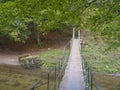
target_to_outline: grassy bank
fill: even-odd
[[[95,45],[97,46],[93,45],[89,45],[88,47],[84,48],[82,52],[85,57],[85,58],[89,63],[91,68],[96,72],[111,73],[120,73],[120,48],[115,50],[109,51],[105,51],[105,45],[102,46],[102,47]]]
[[[54,50],[49,50],[40,54],[39,56],[43,63],[43,68],[49,69],[49,68],[54,66],[54,64],[58,62],[60,59],[63,53],[63,50],[61,49],[52,49]]]
[[[94,73],[94,77],[96,81],[100,88],[100,90],[120,90],[120,75],[119,77],[120,71],[120,48],[116,49],[108,50],[105,49],[109,47],[100,39],[99,39],[96,41],[93,36],[90,36],[92,35],[88,33],[87,36],[85,32],[84,40],[83,40],[85,44],[84,44],[82,49],[82,53],[84,56],[86,60],[89,64],[90,67]],[[116,74],[117,76],[114,75]],[[85,37],[86,36],[88,37]],[[113,75],[110,75],[111,74]]]

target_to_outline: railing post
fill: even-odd
[[[72,49],[73,41],[75,38],[75,27],[73,27],[73,32],[71,44],[71,47]]]
[[[91,70],[91,90],[93,90],[93,74]]]
[[[95,90],[100,90],[100,88],[98,84],[97,83],[94,78],[94,74],[90,68],[87,62],[81,54],[81,56],[83,61],[82,62],[84,63],[83,68],[83,73],[85,77],[85,81],[86,85],[85,90],[93,90],[95,87],[96,89]]]
[[[75,28],[73,28],[73,35],[72,37],[74,40],[75,36]]]
[[[87,67],[87,90],[91,90],[91,85],[90,82],[91,84],[90,78],[91,80],[90,71],[89,67]]]
[[[33,86],[30,90],[35,90]]]
[[[81,42],[80,33],[80,29],[78,32],[78,36],[80,47],[80,51],[81,49]]]
[[[80,42],[80,29],[78,32],[78,38]]]
[[[59,66],[58,64],[59,68],[58,66],[59,70],[58,68],[59,79],[59,83],[60,83],[60,79],[61,67],[61,60],[59,60]]]
[[[47,90],[49,90],[49,78],[50,80],[49,76],[49,72],[48,75],[48,79],[47,86]]]
[[[55,68],[54,79],[54,90],[56,90],[56,66],[55,64]]]
[[[87,83],[88,87],[87,85],[88,89],[89,90],[89,67],[87,65]]]

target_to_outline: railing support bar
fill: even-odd
[[[49,72],[48,75],[48,79],[47,86],[47,90],[49,90],[49,81],[50,77],[49,76]]]
[[[93,73],[91,71],[91,90],[93,90]]]
[[[55,64],[55,68],[54,79],[54,90],[56,90],[56,66]]]
[[[75,28],[73,28],[73,35],[72,37],[74,40],[75,36]]]
[[[80,42],[80,30],[78,30],[78,38]]]

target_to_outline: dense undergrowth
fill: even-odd
[[[82,53],[85,59],[88,63],[90,67],[94,73],[94,77],[97,84],[99,85],[100,89],[101,90],[120,90],[120,48],[114,49],[108,49],[109,47],[109,45],[108,45],[101,40],[101,38],[97,38],[97,40],[94,39],[96,38],[92,36],[89,32],[87,33],[85,33],[83,32],[82,36],[84,44],[82,46]]]
[[[108,73],[118,73],[116,72],[120,73],[120,53],[119,55],[120,49],[115,50],[111,51],[104,51],[104,46],[102,47],[90,45],[91,46],[87,46],[89,47],[83,49],[83,53],[87,61],[89,62],[90,66],[94,71]]]
[[[82,35],[83,40],[84,44],[83,42],[82,49],[82,54],[83,54],[85,58],[88,62],[92,70],[96,72],[105,73],[120,73],[120,48],[113,49],[109,49],[109,45],[103,41],[101,37],[96,37],[95,35],[95,37],[89,32],[85,33],[84,31]],[[85,37],[86,36],[88,37]]]

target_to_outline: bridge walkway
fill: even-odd
[[[64,76],[63,77],[60,85],[59,90],[85,90],[85,85],[83,72],[82,65],[82,61],[80,55],[80,46],[79,39],[73,39],[73,41],[70,54],[69,58],[65,72]]]

